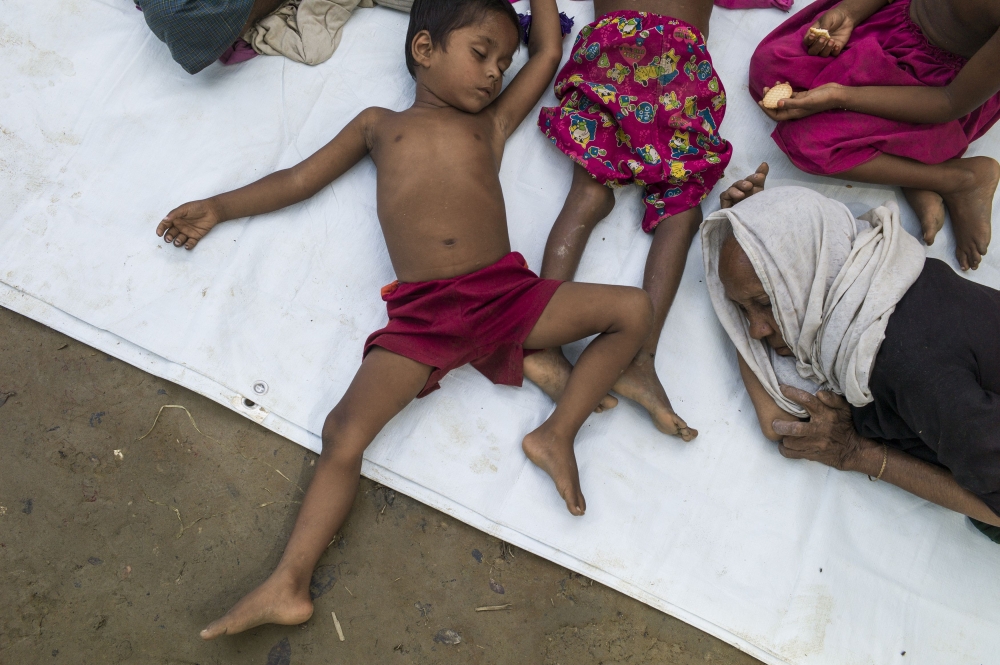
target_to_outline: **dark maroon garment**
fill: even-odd
[[[387,326],[369,336],[365,346],[365,356],[375,345],[434,368],[418,398],[439,388],[439,381],[450,371],[468,363],[496,384],[521,386],[523,377],[523,345],[548,303],[562,282],[540,278],[531,271],[520,253],[512,252],[497,262],[472,273],[448,279],[414,283],[395,282],[381,289],[389,317]]]
[[[921,275],[900,301],[888,322],[885,338],[875,360],[869,386],[875,401],[861,408],[851,407],[855,426],[860,435],[882,441],[913,456],[949,469],[959,484],[981,498],[995,512],[1000,516],[1000,291],[966,280],[941,261],[928,258]]]

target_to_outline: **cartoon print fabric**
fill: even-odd
[[[662,219],[697,206],[722,176],[733,149],[717,132],[725,113],[726,97],[723,85],[715,72],[702,33],[684,21],[643,12],[621,11],[608,14],[581,30],[570,58],[557,77],[555,91],[561,106],[542,108],[538,125],[554,144],[603,184],[617,186],[633,183],[646,187],[646,212],[641,226],[650,233]]]

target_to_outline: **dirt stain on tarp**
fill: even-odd
[[[12,57],[14,51],[21,51],[23,61],[18,68],[20,73],[33,77],[48,78],[56,75],[75,76],[75,68],[72,61],[51,50],[41,49],[29,39],[11,30],[7,24],[0,23],[0,47],[6,51],[6,57]]]

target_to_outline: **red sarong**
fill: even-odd
[[[393,283],[383,288],[382,297],[387,304],[389,322],[386,327],[371,334],[366,342],[364,355],[376,345],[434,368],[418,398],[438,389],[440,379],[453,369],[469,363],[495,384],[521,386],[523,377],[523,344],[555,292],[563,282],[540,278],[531,271],[520,253],[512,252],[494,264],[472,273],[449,279],[412,283]]]
[[[792,16],[762,41],[752,57],[750,67],[750,92],[756,100],[762,99],[762,89],[787,80],[795,90],[811,89],[830,82],[851,86],[947,86],[968,60],[931,44],[909,15],[910,0],[894,0],[855,28],[841,55],[832,58],[808,55],[803,43],[804,35],[820,14],[836,5],[839,0],[819,0]],[[806,172],[825,175],[845,171],[871,160],[881,153],[910,158],[927,164],[937,164],[963,155],[970,142],[982,136],[1000,117],[1000,97],[999,93],[964,118],[940,124],[912,124],[849,111],[826,111],[802,119],[778,123],[771,137],[796,166]]]

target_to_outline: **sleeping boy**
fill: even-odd
[[[614,391],[643,405],[659,430],[691,441],[698,433],[675,414],[653,365],[662,328],[680,283],[688,251],[702,219],[700,203],[720,178],[731,158],[732,148],[718,133],[726,108],[726,92],[714,69],[706,45],[713,0],[594,0],[596,21],[581,30],[571,57],[556,79],[555,90],[561,106],[542,109],[538,125],[556,146],[575,162],[571,189],[549,235],[541,270],[543,278],[572,280],[592,230],[615,207],[613,188],[634,182],[645,189],[645,211],[641,228],[653,236],[645,267],[643,287],[652,298],[655,324],[636,356],[614,386]],[[569,375],[570,366],[558,348],[526,358],[524,374],[555,397]]]
[[[383,427],[412,400],[433,391],[447,371],[469,363],[497,384],[520,385],[524,349],[547,349],[597,334],[580,358],[551,416],[521,442],[525,454],[552,477],[571,514],[582,515],[585,509],[573,448],[574,437],[648,336],[653,312],[648,296],[636,288],[567,283],[538,278],[511,249],[498,173],[506,140],[536,104],[553,77],[562,54],[560,22],[554,0],[532,0],[533,22],[529,45],[530,58],[501,94],[503,77],[519,44],[519,21],[507,0],[417,0],[411,13],[405,52],[407,66],[416,79],[416,101],[402,113],[375,107],[360,112],[330,143],[296,166],[272,174],[243,188],[176,208],[157,226],[157,233],[176,246],[191,249],[219,222],[267,213],[309,198],[370,153],[377,168],[377,212],[397,281],[381,290],[390,318],[387,326],[368,337],[361,366],[343,397],[327,417],[322,432],[323,450],[282,558],[269,578],[200,634],[207,640],[265,623],[294,624],[306,621],[314,611],[308,589],[313,568],[346,518],[356,494],[364,450]]]

